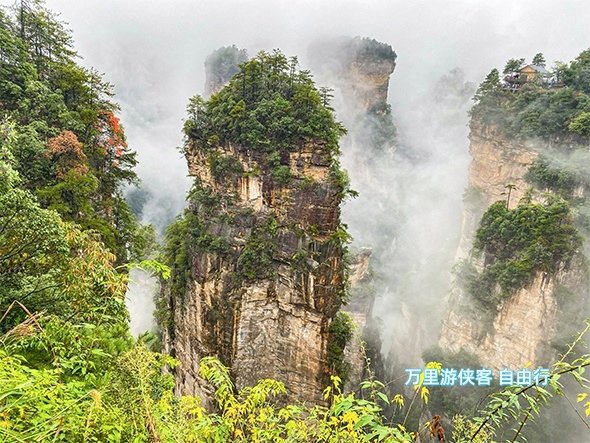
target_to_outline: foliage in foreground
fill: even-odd
[[[201,407],[200,399],[191,396],[177,397],[172,393],[173,377],[163,368],[173,368],[176,363],[174,359],[149,351],[144,344],[115,339],[118,334],[99,324],[76,325],[51,317],[40,316],[18,326],[1,337],[0,356],[0,440],[8,442],[209,442],[213,443],[230,442],[332,442],[412,442],[418,433],[425,439],[429,433],[440,431],[437,417],[411,432],[403,426],[416,400],[428,405],[429,393],[422,380],[411,389],[413,396],[408,405],[401,394],[389,399],[382,391],[383,384],[373,379],[362,382],[365,399],[340,392],[340,378],[333,377],[333,385],[324,391],[325,406],[285,405],[281,396],[287,392],[283,383],[268,379],[262,380],[255,386],[236,391],[227,368],[213,357],[202,358],[199,373],[213,388],[214,412]],[[554,366],[547,388],[535,385],[510,387],[491,395],[479,418],[456,416],[447,438],[456,443],[474,442],[493,443],[499,431],[504,434],[513,428],[515,435],[511,441],[522,441],[522,429],[535,418],[553,395],[564,396],[563,377],[570,375],[584,388],[577,398],[590,416],[590,402],[587,397],[590,386],[583,373],[590,364],[590,356],[574,357],[574,351],[590,328],[589,324]],[[385,405],[392,405],[402,419],[394,426],[384,418],[382,410]],[[47,345],[45,359],[34,362],[23,356]],[[427,367],[440,368],[441,364],[429,363]]]
[[[143,344],[137,344],[118,356],[107,369],[98,362],[113,357],[100,348],[95,348],[89,354],[71,355],[66,360],[71,364],[76,358],[84,360],[86,370],[106,369],[102,377],[88,377],[89,372],[72,373],[69,365],[51,365],[34,368],[22,357],[0,350],[0,378],[5,381],[0,389],[0,439],[9,442],[50,441],[83,442],[311,442],[410,441],[410,434],[401,427],[385,426],[380,407],[374,402],[355,398],[353,394],[343,395],[339,389],[339,379],[334,378],[334,387],[325,390],[325,397],[330,403],[329,407],[318,406],[310,408],[299,405],[277,406],[277,399],[286,392],[284,385],[273,380],[261,380],[256,386],[245,388],[236,394],[227,369],[214,358],[201,359],[200,374],[214,386],[217,412],[209,413],[201,406],[198,398],[187,396],[178,399],[172,393],[173,377],[162,373],[164,365],[174,366],[174,360],[149,351]],[[24,341],[46,340],[55,347],[59,339],[46,330],[38,336]],[[72,326],[61,324],[66,329]]]

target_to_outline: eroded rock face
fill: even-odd
[[[395,141],[395,129],[387,101],[390,78],[395,68],[396,54],[389,44],[366,38],[342,38],[320,39],[311,46],[309,51],[313,69],[322,83],[334,88],[334,105],[349,131],[342,144],[344,162],[350,174],[352,187],[360,192],[359,197],[348,204],[348,211],[353,211],[359,216],[354,219],[345,219],[353,231],[359,229],[358,222],[363,224],[362,231],[378,233],[382,241],[378,244],[368,244],[364,238],[352,242],[354,251],[350,272],[350,302],[341,309],[349,314],[355,325],[353,336],[345,348],[345,362],[349,369],[344,387],[346,391],[356,391],[366,375],[367,352],[379,377],[383,376],[378,360],[382,345],[378,329],[374,321],[372,313],[375,297],[382,295],[374,287],[375,274],[379,273],[372,264],[376,262],[387,262],[383,246],[391,241],[393,228],[387,208],[391,193],[383,184],[391,173],[390,162],[394,162],[392,154]]]
[[[443,323],[440,342],[442,348],[452,352],[464,350],[478,357],[482,365],[497,370],[506,368],[519,369],[531,363],[535,365],[547,365],[555,355],[557,343],[571,331],[572,325],[564,329],[564,320],[567,316],[568,303],[575,302],[582,310],[585,303],[582,294],[588,283],[583,271],[584,266],[581,260],[575,260],[567,267],[563,266],[554,276],[539,271],[530,284],[502,299],[496,307],[482,305],[470,294],[464,281],[455,278],[451,289],[448,312]],[[534,142],[521,143],[507,139],[498,128],[472,120],[470,136],[470,150],[472,160],[469,171],[469,187],[466,193],[461,242],[456,259],[468,262],[481,272],[484,268],[484,262],[471,256],[473,241],[480,220],[486,208],[496,201],[509,199],[507,185],[511,185],[509,206],[513,209],[531,186],[523,177],[543,146]],[[542,192],[533,192],[532,201],[542,202],[544,198]],[[564,302],[563,294],[574,298]]]
[[[469,169],[469,186],[482,190],[482,194],[485,200],[483,202],[486,207],[496,201],[508,198],[506,185],[513,185],[514,187],[511,192],[510,204],[511,208],[515,206],[530,186],[524,179],[526,172],[538,154],[534,144],[517,143],[507,140],[497,127],[479,124],[473,121],[470,134],[470,151],[472,159]]]
[[[498,305],[496,312],[479,308],[463,289],[455,287],[452,295],[453,305],[444,324],[440,345],[452,352],[463,350],[477,356],[482,365],[497,370],[506,368],[519,369],[531,364],[548,364],[555,353],[553,341],[556,335],[557,319],[559,311],[556,295],[556,287],[565,285],[575,288],[584,281],[578,267],[574,270],[564,271],[551,278],[543,273],[538,273],[531,284],[517,291]]]
[[[344,387],[345,391],[354,391],[358,389],[366,374],[366,364],[365,345],[367,338],[367,327],[373,304],[373,297],[368,288],[371,283],[370,261],[371,255],[371,249],[364,248],[359,251],[355,255],[350,266],[350,275],[349,280],[353,295],[350,302],[343,308],[351,317],[355,326],[351,340],[346,344],[344,355],[349,368]]]
[[[387,99],[390,77],[395,68],[395,62],[390,59],[375,59],[368,56],[357,56],[351,63],[347,71],[344,72],[343,80],[347,82],[350,86],[355,102],[359,104],[361,109],[369,110],[387,103]]]
[[[460,243],[457,252],[457,259],[466,259],[470,254],[474,236],[482,216],[486,209],[494,202],[507,199],[508,185],[513,185],[510,197],[510,208],[514,207],[531,186],[524,179],[525,173],[538,155],[534,145],[519,143],[508,140],[496,126],[483,124],[472,119],[469,133],[471,162],[469,168],[468,186],[466,191]]]
[[[246,61],[248,57],[246,50],[237,48],[235,45],[220,48],[216,50],[208,56],[205,62],[205,67],[206,75],[204,96],[208,97],[217,92],[230,81],[233,76],[239,71],[238,65]]]
[[[176,373],[178,391],[207,398],[211,396],[210,388],[197,376],[200,357],[216,354],[230,369],[238,387],[250,385],[265,377],[283,381],[289,390],[289,400],[322,402],[322,390],[329,381],[331,369],[327,356],[330,339],[330,324],[339,307],[343,285],[342,247],[337,240],[342,192],[331,183],[330,172],[332,159],[325,146],[311,143],[281,151],[281,164],[289,167],[292,178],[288,183],[279,183],[265,165],[264,155],[242,146],[227,145],[205,150],[189,143],[186,155],[191,176],[195,177],[195,196],[191,204],[192,213],[207,218],[206,233],[227,247],[211,251],[211,238],[191,247],[190,256],[189,283],[183,296],[166,295],[173,316],[166,340],[168,351],[182,362]],[[348,52],[337,69],[338,75],[346,85],[346,100],[352,100],[359,112],[375,111],[390,120],[386,102],[389,77],[395,66],[395,55],[389,46],[374,42],[373,49],[385,52],[385,56],[369,57],[361,51]],[[372,294],[355,299],[347,308],[357,323],[356,337],[345,352],[353,367],[351,380],[359,383],[364,373],[364,356],[361,341],[372,303]],[[249,248],[263,257],[260,275],[250,275],[245,271]],[[220,174],[213,168],[214,158],[233,159],[240,171]],[[228,79],[221,79],[208,69],[206,94],[220,88]],[[353,276],[363,282],[367,279],[369,256],[367,252]],[[254,238],[272,250],[271,257],[267,257],[254,247]],[[214,196],[215,203],[208,202],[204,195]]]
[[[291,401],[322,402],[322,391],[329,379],[327,352],[330,322],[338,309],[343,288],[342,248],[334,235],[340,223],[341,190],[332,184],[329,175],[331,158],[322,144],[306,144],[290,152],[283,162],[289,165],[291,177],[287,183],[278,183],[266,168],[261,154],[246,148],[229,145],[206,151],[190,144],[186,152],[190,174],[195,177],[194,197],[191,202],[192,214],[202,222],[203,233],[190,248],[189,280],[185,294],[180,297],[168,296],[173,317],[167,349],[181,362],[176,371],[178,392],[208,397],[207,387],[197,375],[200,357],[216,354],[231,370],[238,388],[254,384],[265,377],[285,382]],[[222,174],[212,168],[213,159],[221,156],[240,166]]]
[[[318,74],[342,90],[344,100],[360,114],[376,109],[382,109],[387,103],[387,99],[390,76],[394,71],[396,64],[396,54],[389,45],[366,38],[343,38],[323,39],[313,44],[310,48],[310,54],[314,67]]]

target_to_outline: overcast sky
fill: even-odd
[[[497,1],[405,1],[250,0],[47,0],[47,7],[60,14],[73,31],[77,49],[83,57],[83,64],[97,68],[114,84],[130,146],[138,151],[141,163],[137,169],[149,188],[160,194],[154,209],[165,207],[164,195],[174,208],[182,204],[186,185],[184,161],[174,148],[181,144],[181,122],[188,97],[203,90],[204,77],[203,64],[207,54],[220,46],[234,44],[247,49],[253,54],[260,49],[280,48],[288,55],[299,55],[304,64],[308,44],[317,37],[334,35],[369,36],[391,44],[398,54],[398,65],[390,87],[390,101],[398,117],[435,80],[454,67],[462,67],[469,79],[478,82],[492,67],[501,65],[510,57],[530,57],[543,50],[548,61],[571,59],[590,45],[587,25],[590,21],[590,8],[587,1],[505,0]],[[12,0],[0,0],[0,4],[11,4]]]

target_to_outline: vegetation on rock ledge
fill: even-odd
[[[514,209],[507,209],[505,201],[499,201],[490,206],[483,216],[476,234],[473,251],[484,254],[484,271],[471,276],[470,291],[476,298],[489,303],[498,295],[507,295],[530,282],[537,272],[544,272],[550,275],[567,266],[582,244],[582,239],[575,227],[568,203],[556,197],[550,197],[546,204],[539,204],[523,201]],[[498,285],[500,294],[495,290]]]
[[[548,189],[565,198],[572,197],[573,190],[583,182],[574,173],[564,169],[552,166],[547,159],[542,156],[535,159],[529,168],[524,178],[535,186],[540,189]]]
[[[350,363],[345,361],[344,350],[347,345],[353,337],[355,325],[353,320],[349,313],[345,312],[338,312],[336,316],[332,319],[329,330],[331,338],[328,348],[328,362],[333,374],[338,375],[346,383],[350,369]]]
[[[215,94],[206,102],[199,95],[192,98],[187,109],[189,114],[183,128],[188,140],[185,149],[195,148],[207,150],[232,144],[240,149],[245,148],[263,154],[261,167],[270,171],[280,185],[289,181],[287,154],[298,149],[307,143],[316,143],[324,148],[326,153],[335,156],[338,152],[339,139],[345,132],[344,127],[335,120],[333,110],[329,105],[329,92],[316,89],[309,71],[297,71],[297,59],[293,57],[289,59],[277,50],[272,53],[260,52],[257,57],[240,65],[240,70],[225,87]]]
[[[325,95],[316,89],[310,73],[306,71],[297,71],[297,61],[295,57],[289,59],[276,50],[272,55],[261,51],[257,57],[241,65],[240,70],[224,88],[205,102],[201,97],[196,96],[191,99],[188,109],[189,118],[185,122],[184,133],[202,149],[213,148],[220,144],[230,143],[270,153],[276,150],[296,150],[302,143],[317,141],[322,143],[332,152],[337,152],[339,139],[345,131],[342,125],[336,121]]]
[[[590,60],[590,48],[580,53],[578,57],[569,63],[558,63],[546,73],[539,73],[536,79],[525,82],[521,75],[515,88],[510,84],[512,76],[517,75],[525,60],[510,60],[504,72],[507,76],[502,79],[498,69],[493,69],[480,86],[474,98],[476,103],[471,112],[473,116],[482,121],[496,125],[509,136],[522,138],[531,137],[539,137],[549,141],[562,143],[568,139],[571,145],[586,140],[590,134]]]

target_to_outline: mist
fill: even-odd
[[[45,4],[70,25],[83,65],[105,73],[105,78],[114,84],[129,147],[139,152],[137,172],[149,198],[142,211],[142,222],[154,224],[160,232],[182,210],[190,183],[184,158],[176,148],[182,145],[181,126],[188,97],[204,91],[204,62],[208,54],[219,47],[234,44],[253,55],[260,49],[280,48],[286,55],[298,55],[303,67],[308,67],[307,47],[318,38],[341,35],[370,37],[392,45],[398,55],[397,66],[390,83],[389,100],[400,135],[395,152],[375,161],[379,167],[372,181],[356,172],[354,159],[362,147],[350,143],[344,151],[343,165],[349,168],[353,187],[361,192],[361,197],[344,208],[344,222],[348,223],[357,246],[381,243],[384,251],[376,265],[382,278],[382,293],[377,304],[384,339],[384,355],[414,339],[415,355],[405,356],[410,362],[419,358],[419,350],[433,339],[430,328],[419,332],[413,312],[435,317],[443,301],[460,227],[461,195],[466,184],[468,159],[467,113],[470,103],[466,93],[446,91],[448,84],[440,77],[460,66],[459,83],[479,83],[492,67],[502,67],[508,58],[526,57],[529,61],[536,52],[543,52],[550,66],[556,60],[570,60],[590,45],[585,24],[590,22],[590,10],[584,0],[557,2],[524,0],[487,2],[467,0],[449,1],[366,1],[256,0],[178,1],[50,0]],[[151,328],[151,288],[132,284],[128,297],[135,332]],[[387,225],[389,213],[395,225],[385,243],[378,233],[364,230],[363,217],[380,216]],[[346,110],[339,109],[341,119],[346,120]]]
[[[130,331],[132,335],[136,337],[146,332],[156,332],[156,325],[152,314],[155,309],[155,297],[159,289],[159,283],[158,278],[148,272],[138,268],[131,268],[129,275],[129,282],[126,297],[126,302],[130,316]]]
[[[440,324],[445,309],[452,268],[460,237],[463,204],[462,196],[467,184],[469,160],[467,114],[475,88],[473,83],[466,80],[463,70],[456,68],[437,80],[429,90],[414,96],[414,100],[405,112],[397,117],[398,135],[396,143],[389,150],[373,151],[370,170],[360,174],[354,165],[359,163],[359,158],[368,155],[365,146],[352,143],[348,150],[346,144],[343,164],[350,170],[351,180],[360,193],[360,197],[344,206],[343,217],[349,225],[356,245],[373,247],[372,264],[376,278],[377,295],[374,308],[374,320],[380,323],[382,351],[390,370],[421,365],[422,351],[438,342]]]
[[[467,78],[478,82],[492,67],[501,65],[510,57],[532,57],[536,52],[543,51],[548,61],[570,59],[589,45],[582,23],[590,21],[590,10],[582,0],[559,3],[559,14],[555,13],[555,3],[528,0],[519,2],[447,1],[345,1],[277,0],[214,1],[178,0],[173,1],[47,0],[47,6],[60,15],[73,31],[77,50],[83,58],[82,64],[106,73],[105,78],[114,84],[129,145],[138,152],[139,164],[137,168],[143,187],[151,196],[143,211],[143,222],[154,223],[160,232],[173,216],[181,210],[190,181],[186,176],[186,163],[176,148],[182,144],[181,129],[185,106],[190,96],[203,93],[204,81],[203,65],[207,55],[221,46],[235,44],[253,55],[261,49],[279,48],[288,55],[298,55],[303,66],[308,45],[318,37],[339,35],[366,36],[391,44],[398,55],[398,66],[391,82],[390,101],[397,120],[407,118],[418,97],[430,91],[438,78],[455,67],[462,67]],[[12,4],[10,0],[2,0],[1,4]]]

